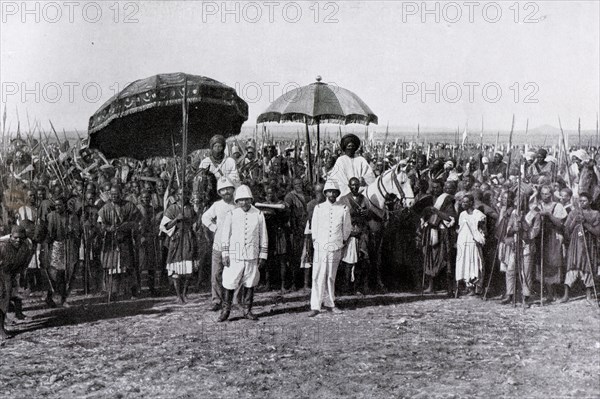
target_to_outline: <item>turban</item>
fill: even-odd
[[[350,142],[355,144],[355,148],[358,149],[360,146],[360,140],[356,135],[352,134],[347,134],[343,137],[342,137],[340,146],[342,150],[345,150],[347,146]]]
[[[485,157],[482,157],[481,162],[483,164],[489,164],[490,160],[489,162],[489,158]]]
[[[224,136],[220,135],[215,135],[213,136],[212,136],[209,143],[209,146],[212,150],[212,147],[217,143],[221,143],[224,147],[226,143]]]
[[[534,156],[535,158],[535,153],[533,152],[525,152],[524,157],[527,160],[533,160]]]
[[[539,150],[538,148],[537,154],[543,156],[545,158],[547,155],[547,151],[545,149],[541,148]]]
[[[452,161],[448,161],[444,163],[444,167],[446,168],[446,167],[451,169],[454,168],[454,165]]]
[[[497,154],[501,156],[502,157],[505,155],[501,152],[503,151],[496,150],[494,154],[496,155]]]
[[[590,160],[590,158],[586,151],[582,149],[578,150],[577,150],[571,153],[572,158],[573,156],[579,159],[584,162]]]

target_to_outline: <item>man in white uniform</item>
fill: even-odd
[[[312,279],[312,287],[310,304],[311,310],[308,317],[313,317],[319,314],[322,304],[329,308],[335,313],[342,312],[335,307],[335,282],[337,269],[341,259],[343,249],[352,231],[351,217],[348,207],[340,203],[335,203],[341,192],[337,182],[329,179],[325,184],[323,191],[327,199],[326,201],[317,205],[314,210],[311,223],[311,228],[314,251]]]
[[[202,218],[202,223],[209,231],[213,233],[213,243],[211,269],[211,290],[212,304],[209,310],[214,311],[221,309],[223,297],[222,286],[222,276],[223,270],[221,241],[221,233],[226,214],[235,208],[233,197],[235,190],[233,183],[227,177],[221,177],[217,183],[217,192],[222,199],[212,204],[210,208],[203,213]]]
[[[265,266],[268,254],[268,235],[264,215],[252,205],[253,198],[250,188],[242,184],[235,192],[235,201],[238,207],[226,214],[221,235],[222,246],[223,272],[224,304],[219,318],[220,322],[227,320],[230,313],[234,292],[240,286],[244,287],[243,301],[244,317],[250,320],[259,320],[252,312],[254,288],[259,282],[259,269]]]

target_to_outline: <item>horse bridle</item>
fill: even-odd
[[[396,171],[397,166],[387,171],[382,175],[377,178],[377,188],[381,196],[385,199],[387,195],[391,194],[385,187],[383,183],[383,177],[390,173],[393,175],[391,177],[394,184],[400,195],[400,200],[404,200],[406,197],[397,179],[398,175]],[[372,206],[378,209],[381,209],[377,205],[373,203],[373,202],[369,196],[367,196]]]

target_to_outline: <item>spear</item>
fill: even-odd
[[[51,128],[54,134],[60,148],[61,142],[55,129],[51,121],[52,120],[49,120]]]
[[[4,153],[6,150],[5,140],[6,126],[7,113],[6,109],[7,107],[5,102],[4,109],[2,120],[2,154],[4,157]]]
[[[579,116],[578,121],[578,131],[579,147],[582,148],[584,147],[582,147],[581,130],[581,119]]]
[[[386,127],[386,130],[384,140],[384,147],[386,142],[387,144],[387,141],[389,133],[389,120]]]
[[[578,134],[579,144],[579,148],[582,148],[581,141],[581,120],[579,117],[578,122]]]
[[[596,111],[596,145],[600,145],[600,129],[598,129],[598,114]],[[6,111],[6,106],[4,109],[5,113]],[[6,116],[6,112],[4,115]]]
[[[484,123],[484,119],[482,114],[482,120],[480,136],[480,150],[483,151],[483,141]]]
[[[512,155],[512,139],[514,130],[515,122],[515,116],[513,113],[512,120],[511,129],[509,137],[509,142],[508,147],[509,155],[508,162],[506,170],[506,174],[505,178],[508,179]]]
[[[58,164],[54,158],[43,144],[44,143],[40,140],[42,147],[46,153],[47,156],[50,161],[49,165],[52,170],[55,174],[64,190],[65,186],[66,187],[65,183],[60,172],[60,168]],[[46,137],[46,141],[48,141],[47,136]]]
[[[567,170],[567,176],[569,183],[569,187],[573,187],[572,186],[570,171],[570,167],[569,162],[567,145],[564,132],[563,130],[561,121],[560,116],[558,117],[559,125],[563,142],[564,152],[566,160]]]
[[[15,106],[17,118],[18,125],[17,130],[17,138],[21,139],[20,138],[20,120],[18,111],[18,107],[16,106]]]

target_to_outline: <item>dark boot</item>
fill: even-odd
[[[0,342],[11,337],[5,329],[4,324],[5,326],[5,321],[6,317],[4,312],[2,311],[0,311]]]
[[[350,296],[353,292],[353,284],[351,280],[352,278],[352,268],[353,266],[349,264],[343,263],[344,271],[344,278],[345,282],[344,287],[344,292]]]
[[[46,297],[45,302],[49,308],[56,308],[57,306],[53,299],[53,292],[49,290]]]
[[[13,298],[14,308],[15,317],[20,320],[24,320],[28,317],[22,312],[22,302],[21,298]]]
[[[567,285],[565,285],[564,295],[563,296],[559,301],[559,303],[566,303],[569,299],[569,293],[570,287]]]
[[[253,300],[254,288],[245,288],[244,297],[244,316],[245,318],[250,320],[257,321],[258,317],[252,313]]]
[[[218,322],[222,322],[227,320],[230,314],[231,308],[234,292],[234,290],[231,290],[223,289],[223,302],[221,311],[220,315],[218,319]]]

